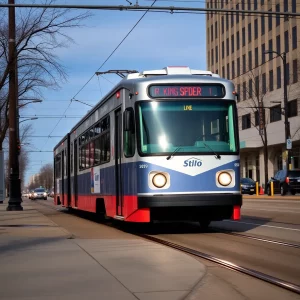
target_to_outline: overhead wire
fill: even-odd
[[[97,70],[98,72],[110,58],[122,44],[130,34],[145,16],[148,12],[150,10],[147,10],[136,23],[126,35],[112,52],[101,65]],[[73,100],[85,87],[92,79],[95,75],[95,71],[94,73],[89,79],[79,90],[72,98],[70,101],[69,105],[68,105],[63,114],[64,115],[67,111],[71,105]],[[58,120],[58,121],[52,130],[49,135],[50,136],[56,128],[60,122],[62,118]],[[47,139],[46,143],[42,146],[41,151],[47,143],[49,139]],[[151,6],[151,7],[154,5],[157,0],[154,0]]]

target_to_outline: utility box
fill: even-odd
[[[4,167],[4,152],[0,150],[0,203],[4,203],[3,202],[5,199],[5,184]]]

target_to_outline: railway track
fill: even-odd
[[[297,294],[300,294],[300,286],[290,282],[281,279],[255,270],[238,265],[231,262],[209,254],[190,248],[177,244],[146,234],[130,232],[135,235],[143,238],[169,247],[183,252],[212,262],[229,269],[235,271],[245,274],[252,277],[269,283],[290,291]],[[243,238],[246,238],[279,245],[289,247],[296,248],[300,248],[300,244],[295,244],[263,238],[251,236],[230,232],[223,231],[222,233]],[[34,202],[40,205],[56,211],[60,211],[52,205],[41,202]],[[108,226],[114,226],[111,224],[105,224]],[[213,231],[216,232],[216,230]]]
[[[300,249],[300,244],[297,244],[291,243],[275,240],[259,237],[254,236],[250,235],[246,235],[238,233],[226,231],[221,229],[213,229],[213,232],[223,233],[223,234],[240,237],[244,238],[249,239],[255,240],[267,243],[275,244],[288,247]]]
[[[212,262],[227,268],[250,276],[264,281],[280,287],[298,294],[300,294],[300,286],[269,275],[258,271],[240,266],[228,261],[219,258],[199,251],[189,248],[167,241],[149,235],[137,234],[141,237],[172,248],[192,255]]]

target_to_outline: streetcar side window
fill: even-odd
[[[56,179],[62,178],[61,177],[61,154],[58,154],[55,158],[55,175]]]
[[[126,114],[131,117],[129,121],[131,124],[132,129],[129,131],[130,130],[125,130],[125,125],[123,126],[124,130],[123,135],[123,145],[124,153],[125,157],[130,157],[134,156],[135,150],[135,139],[134,120],[134,115],[133,108],[127,108],[124,113],[124,117],[123,118],[124,122],[126,121],[125,114]]]

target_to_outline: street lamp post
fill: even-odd
[[[39,118],[37,117],[33,117],[31,118],[25,119],[19,122],[20,123],[31,120],[35,120]]]
[[[290,138],[290,124],[288,120],[289,112],[288,104],[287,89],[287,77],[286,58],[286,52],[281,53],[281,54],[275,51],[271,50],[267,50],[263,53],[265,54],[269,54],[274,53],[280,57],[282,59],[283,63],[283,70],[284,84],[283,89],[284,87],[284,114],[285,134],[285,138],[286,154],[287,152],[286,159],[286,169],[289,170],[290,158],[290,152],[287,146],[287,143]]]

